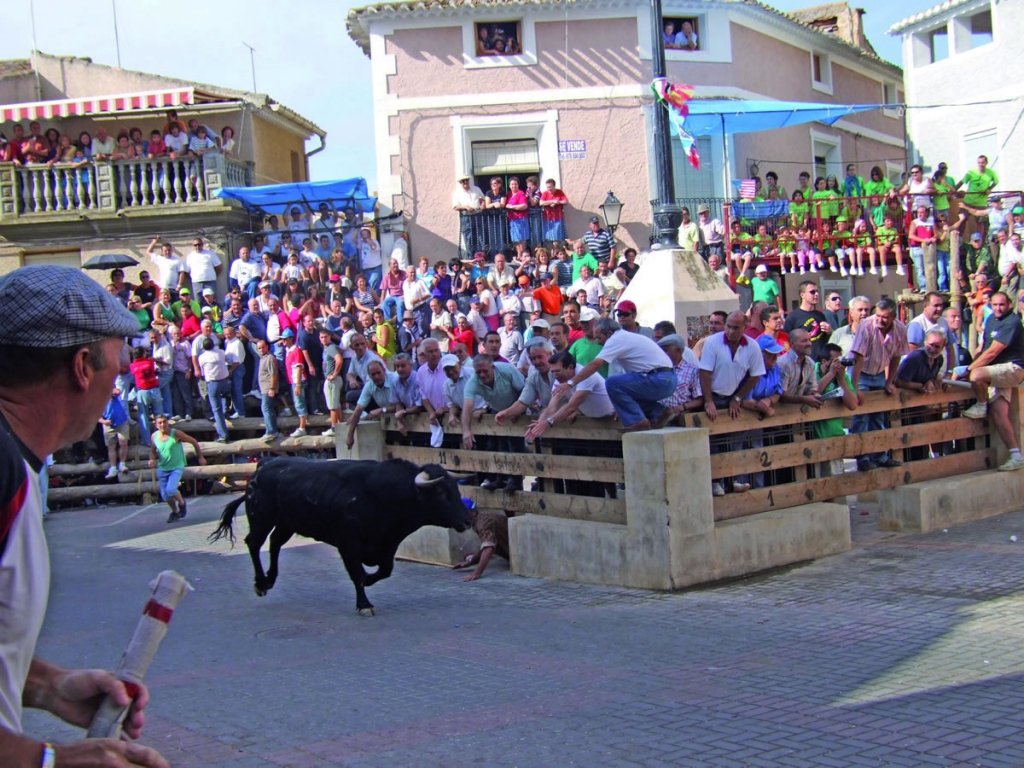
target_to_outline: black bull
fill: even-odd
[[[463,531],[471,526],[471,514],[462,501],[456,480],[437,464],[418,466],[401,458],[384,461],[321,461],[289,457],[275,457],[260,463],[243,496],[226,505],[221,522],[209,539],[213,542],[227,535],[234,544],[233,519],[239,507],[244,503],[250,531],[245,539],[255,570],[255,593],[261,597],[274,586],[278,572],[278,557],[282,547],[295,533],[336,547],[355,588],[357,611],[368,616],[375,612],[365,593],[365,588],[391,575],[398,546],[406,537],[427,524]],[[259,549],[270,536],[270,568],[264,575]],[[363,565],[378,567],[375,573],[367,574]]]

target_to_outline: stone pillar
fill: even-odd
[[[94,168],[96,191],[96,204],[99,210],[112,211],[117,210],[118,204],[115,183],[114,165],[108,161],[101,161],[94,164]]]
[[[223,155],[219,152],[207,152],[202,155],[204,184],[206,193],[206,199],[214,199],[215,191],[227,186],[226,161]]]
[[[642,326],[653,327],[658,321],[669,320],[675,323],[677,330],[691,345],[707,334],[710,312],[717,310],[729,312],[739,309],[739,298],[707,264],[697,252],[677,249],[650,252],[643,255],[640,269],[620,298],[633,301],[638,306],[638,321]]]
[[[347,422],[337,425],[334,430],[336,442],[336,455],[338,459],[349,460],[364,460],[383,461],[385,450],[385,433],[379,420],[361,422],[356,428],[354,445],[350,451],[345,444],[345,439],[348,429]]]
[[[16,166],[12,163],[0,163],[0,221],[11,221],[18,218]]]

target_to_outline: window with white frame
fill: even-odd
[[[889,105],[899,105],[898,86],[896,82],[888,81],[882,83],[882,103]],[[898,108],[895,106],[891,108],[883,108],[883,114],[888,117],[896,118],[900,117]]]
[[[832,80],[831,61],[828,55],[819,51],[811,51],[811,64],[812,88],[818,91],[830,94],[833,92]]]
[[[466,69],[487,68],[509,66],[525,66],[537,64],[535,24],[531,17],[522,18],[504,18],[481,20],[466,19],[462,23],[463,47],[463,62]]]
[[[982,155],[986,156],[990,165],[994,162],[1000,150],[997,129],[993,127],[964,134],[962,141],[963,152],[962,161],[962,168],[974,168],[978,157]]]
[[[702,50],[701,42],[706,42],[706,38],[702,39],[704,24],[703,18],[698,16],[663,17],[663,38],[666,51],[672,50],[689,52]]]
[[[842,178],[841,144],[841,138],[819,133],[813,130],[811,132],[812,146],[812,158],[815,178],[834,175],[838,178]]]
[[[944,25],[940,27],[932,30],[928,34],[928,41],[930,56],[930,62],[933,63],[947,59],[949,56],[949,38],[947,25]]]
[[[474,141],[471,146],[472,166],[471,173],[475,183],[482,189],[488,189],[491,178],[495,176],[501,177],[506,189],[509,176],[518,176],[522,186],[525,187],[525,177],[529,175],[539,175],[541,170],[538,142],[533,139],[500,141]]]
[[[970,36],[971,48],[973,49],[993,42],[993,30],[991,9],[986,9],[975,14],[970,17]]]

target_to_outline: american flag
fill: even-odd
[[[753,199],[756,194],[756,182],[752,179],[745,179],[740,182],[739,188],[740,198],[743,199]]]

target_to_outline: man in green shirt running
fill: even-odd
[[[201,466],[207,464],[200,445],[193,437],[171,428],[170,419],[160,414],[155,420],[157,431],[151,438],[149,467],[156,467],[161,499],[167,503],[171,511],[166,523],[171,523],[186,517],[187,505],[179,489],[180,482],[186,463],[182,442],[191,444],[196,452],[198,462]]]

